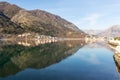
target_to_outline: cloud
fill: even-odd
[[[87,62],[93,64],[101,64],[100,60],[98,59],[95,53],[91,53],[86,55],[86,53],[82,54],[75,54],[78,59],[79,57],[79,59]]]
[[[90,15],[82,19],[82,22],[87,22],[92,26],[96,25],[98,20],[101,16],[100,14],[94,14]]]
[[[80,26],[85,28],[86,26],[88,28],[89,25],[89,28],[97,27],[98,26],[98,22],[99,20],[103,15],[98,13],[94,13],[89,15],[88,15],[76,21],[73,21],[73,23],[79,27],[80,27]]]

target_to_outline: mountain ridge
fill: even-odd
[[[10,21],[16,24],[20,27],[23,28],[24,32],[33,32],[38,33],[43,35],[47,35],[61,37],[84,37],[85,35],[85,33],[74,25],[74,24],[64,19],[59,16],[53,14],[46,11],[40,10],[36,9],[38,10],[26,10],[14,4],[12,4],[5,2],[0,2],[0,12],[1,12],[6,16],[8,17]]]
[[[120,25],[114,25],[109,28],[105,30],[98,34],[98,36],[105,37],[116,37],[120,36]]]

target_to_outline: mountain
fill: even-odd
[[[11,21],[10,20],[10,19],[1,12],[0,13],[0,35],[1,33],[10,34],[14,34],[12,33],[16,34],[24,32],[23,31],[22,27],[21,27],[13,22]]]
[[[10,18],[12,18],[15,14],[19,12],[19,10],[23,9],[21,8],[16,5],[7,3],[8,2],[0,2],[0,11],[4,13],[4,14]]]
[[[102,31],[100,30],[96,30],[88,29],[86,30],[82,30],[87,34],[96,35],[100,33]]]
[[[120,25],[114,25],[109,28],[98,34],[98,36],[107,37],[115,37],[120,36]]]
[[[85,35],[85,33],[77,28],[75,25],[60,17],[56,15],[49,13],[45,11],[39,10],[26,10],[17,6],[17,5],[12,4],[5,2],[0,2],[0,12],[1,12],[6,16],[8,17],[10,21],[20,26],[18,27],[21,28],[25,31],[22,33],[27,32],[33,32],[45,35],[47,35],[61,37],[84,37]],[[5,23],[7,22],[3,22],[1,23]],[[16,30],[15,28],[14,30]]]

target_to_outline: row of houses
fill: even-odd
[[[48,40],[50,39],[54,40],[52,39],[57,40],[58,38],[59,37],[54,37],[46,35],[42,35],[34,33],[23,33],[25,34],[21,34],[17,36],[19,38],[24,39],[22,38],[31,39],[47,39],[45,40],[49,39]]]

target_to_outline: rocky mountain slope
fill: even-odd
[[[11,21],[10,20],[10,19],[1,12],[0,13],[0,35],[1,33],[8,34],[14,34],[12,33],[16,34],[21,33],[25,30],[21,29],[23,28]]]
[[[61,37],[83,37],[85,36],[84,32],[80,30],[73,24],[58,16],[47,12],[46,11],[38,10],[26,10],[21,8],[16,5],[7,3],[8,2],[0,2],[0,12],[1,12],[10,19],[8,19],[8,20],[18,25],[18,27],[23,29],[24,32],[22,33],[27,32],[33,32],[46,35]],[[4,23],[6,24],[6,22],[0,22],[1,24]],[[15,32],[16,31],[18,29],[14,29]],[[12,31],[10,30],[9,30],[10,32]]]
[[[116,37],[120,36],[120,25],[113,25],[113,26],[109,28],[98,34],[98,36],[107,37]]]

